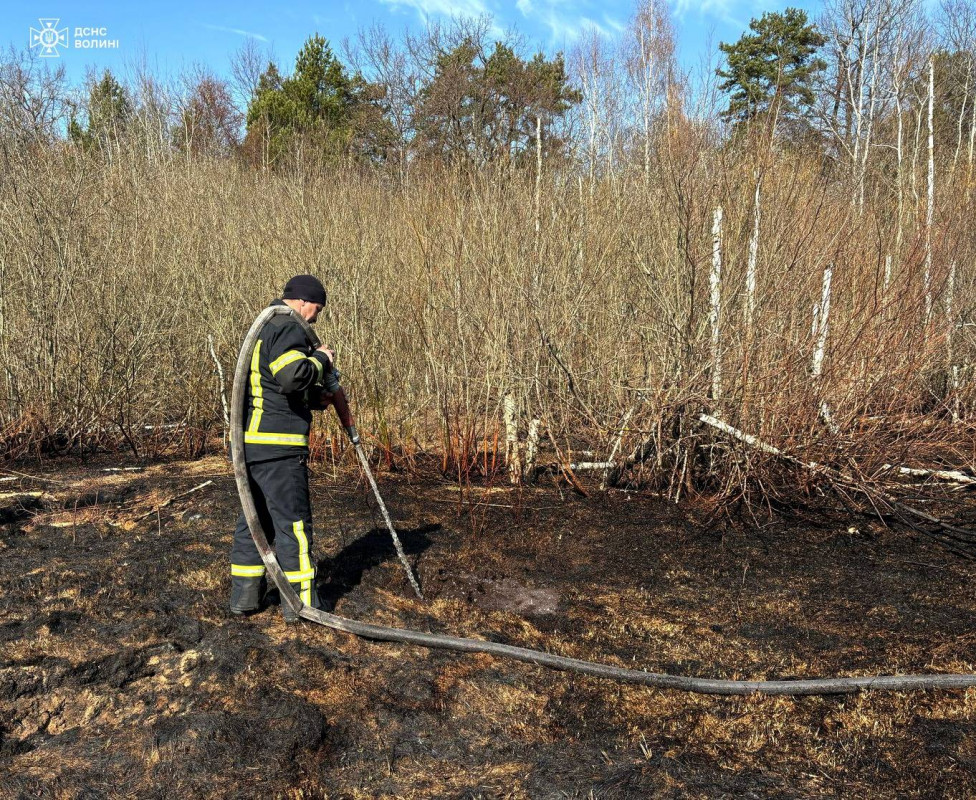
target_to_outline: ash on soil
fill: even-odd
[[[227,462],[212,460],[151,464],[142,472],[104,474],[101,463],[60,463],[38,482],[46,496],[0,516],[0,796],[7,797],[445,797],[456,798],[811,797],[972,797],[976,792],[976,691],[807,698],[716,698],[650,690],[493,659],[360,640],[307,623],[288,628],[273,604],[243,621],[227,614],[229,537],[239,509]],[[583,497],[552,486],[522,489],[454,486],[435,475],[380,475],[381,486],[429,601],[415,600],[365,487],[351,469],[334,476],[320,472],[312,482],[320,592],[337,614],[382,624],[493,639],[592,660],[709,677],[780,678],[884,673],[974,671],[974,568],[924,540],[857,520],[829,519],[816,526],[779,520],[762,527],[702,524],[692,505],[679,509],[660,497],[614,492]],[[206,479],[214,484],[138,521],[134,518]]]

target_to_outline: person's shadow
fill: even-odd
[[[334,608],[338,600],[360,584],[365,573],[380,564],[391,559],[397,560],[396,551],[389,531],[384,528],[374,528],[346,546],[333,558],[321,558],[316,568],[319,575],[328,575],[328,581],[319,581],[317,585],[319,597],[326,609]],[[442,528],[441,524],[428,524],[417,528],[397,531],[407,557],[421,555],[432,543],[430,535]],[[408,558],[412,563],[414,558]]]

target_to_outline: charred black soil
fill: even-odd
[[[971,797],[976,795],[976,690],[801,698],[715,698],[635,687],[493,659],[360,640],[307,623],[286,627],[275,604],[242,621],[227,614],[229,537],[239,508],[229,466],[221,458],[156,464],[139,471],[104,472],[109,463],[64,463],[0,485],[0,493],[36,492],[0,502],[0,797],[564,798],[701,797]],[[759,526],[702,523],[693,511],[645,494],[575,494],[562,487],[460,489],[437,478],[382,474],[380,484],[428,598],[416,601],[358,474],[320,469],[313,481],[320,593],[340,615],[390,625],[491,639],[609,663],[709,677],[749,678],[976,671],[974,566],[920,538],[859,519],[826,518],[815,525],[781,521]],[[145,515],[206,479],[213,483]]]

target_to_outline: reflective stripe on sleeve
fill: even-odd
[[[306,358],[304,354],[296,350],[289,350],[270,364],[270,371],[273,376],[284,367],[293,362]]]
[[[253,409],[252,417],[244,441],[248,441],[247,437],[258,431],[263,411],[263,392],[260,375],[260,351],[262,340],[258,339],[255,345],[251,361],[250,381]]]
[[[323,377],[324,367],[321,361],[313,356],[309,356],[308,358],[314,365],[317,371],[317,383],[321,384]]]

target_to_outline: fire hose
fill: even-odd
[[[930,689],[955,689],[976,687],[976,674],[933,674],[889,675],[781,680],[725,680],[649,672],[561,656],[527,648],[478,639],[451,636],[377,625],[346,618],[306,605],[289,584],[268,541],[258,515],[251,491],[244,451],[243,431],[247,382],[253,348],[264,325],[276,314],[291,313],[302,326],[314,346],[318,346],[318,337],[304,319],[285,306],[270,306],[259,314],[245,337],[237,363],[233,387],[231,421],[231,448],[235,478],[243,510],[252,536],[266,568],[266,572],[280,592],[281,601],[300,617],[327,627],[368,639],[508,658],[553,669],[578,673],[657,688],[678,690],[702,694],[733,695],[765,694],[790,696],[844,694],[868,690],[904,691]],[[364,454],[359,447],[357,453],[375,492],[380,497]],[[399,543],[388,514],[384,514],[395,544]],[[398,550],[413,584],[413,575],[399,546]]]

